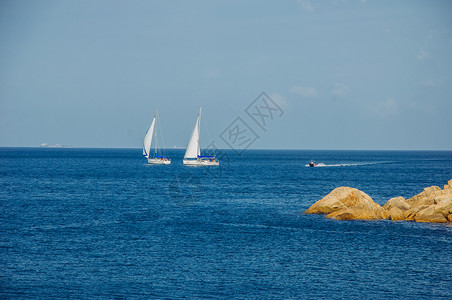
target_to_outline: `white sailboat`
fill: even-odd
[[[219,162],[215,156],[202,156],[199,143],[200,131],[201,107],[191,136],[183,159],[183,164],[189,166],[218,166]]]
[[[144,156],[148,159],[148,163],[151,164],[162,164],[167,165],[171,163],[171,160],[169,159],[165,156],[158,155],[157,138],[157,128],[156,124],[157,116],[157,112],[155,117],[154,117],[152,122],[147,132],[146,133],[144,140],[143,151],[143,156]],[[154,154],[152,157],[150,154],[153,137],[155,137],[154,139],[155,149]]]

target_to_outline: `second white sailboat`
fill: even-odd
[[[199,141],[200,135],[200,127],[201,111],[201,107],[191,136],[183,159],[183,164],[189,166],[219,166],[219,162],[215,156],[202,156],[201,153]]]

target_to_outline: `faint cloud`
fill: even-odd
[[[311,1],[305,0],[298,0],[298,2],[302,9],[309,12],[312,12],[314,9],[311,3],[309,2]]]
[[[317,97],[318,93],[316,89],[311,87],[295,86],[290,89],[290,91],[291,93],[296,94],[300,96],[310,98]]]
[[[349,89],[346,85],[338,83],[334,84],[331,90],[331,94],[334,96],[340,97],[343,96],[347,96],[349,93]]]
[[[204,76],[208,78],[215,78],[219,76],[219,71],[217,69],[211,68],[209,68],[204,71]]]
[[[430,102],[431,103],[419,102],[414,101],[407,104],[407,108],[414,111],[419,112],[420,112],[424,115],[434,116],[435,115],[438,113],[438,108]]]
[[[442,84],[443,80],[439,79],[435,79],[429,78],[422,82],[422,85],[429,87],[435,87]]]
[[[274,101],[275,101],[278,106],[279,106],[284,110],[288,108],[289,104],[289,103],[286,98],[281,95],[277,93],[272,93],[271,95],[270,93],[270,98]]]
[[[394,98],[392,97],[388,97],[383,100],[382,100],[371,106],[371,109],[374,113],[382,118],[385,118],[396,115],[398,112],[398,105]]]
[[[416,58],[417,60],[422,62],[423,61],[428,57],[428,53],[423,49],[421,49],[416,56]]]
[[[434,30],[430,30],[425,39],[424,40],[425,43],[429,43],[430,42],[434,39],[436,39],[441,38],[442,34],[441,32]]]
[[[335,0],[331,3],[333,3],[333,5],[344,4],[346,4],[350,1],[348,0]],[[367,0],[360,0],[360,2],[364,4],[365,3],[367,3]]]

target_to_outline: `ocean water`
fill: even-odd
[[[168,150],[173,162],[170,166],[150,166],[141,156],[141,149],[96,149],[0,148],[0,298],[239,298],[243,299],[282,298],[326,298],[369,299],[392,298],[419,299],[450,299],[452,288],[452,227],[441,224],[381,221],[339,221],[327,219],[323,216],[302,214],[309,206],[340,185],[360,188],[381,205],[394,196],[411,197],[431,185],[444,186],[452,177],[452,152],[356,151],[246,151],[240,157],[231,150],[221,151],[221,167],[183,167],[182,162],[183,150]],[[310,168],[305,165],[312,159],[321,164],[319,168]]]

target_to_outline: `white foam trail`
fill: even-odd
[[[319,163],[314,166],[316,167],[338,167],[357,166],[372,165],[386,163],[388,162],[364,162],[362,163],[347,163],[333,164],[329,164]],[[310,167],[309,164],[306,164],[305,167]]]

